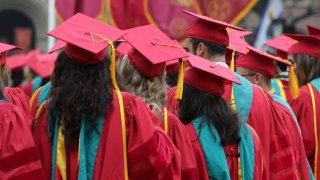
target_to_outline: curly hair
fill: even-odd
[[[51,77],[52,87],[48,102],[48,108],[50,119],[57,119],[58,114],[62,116],[58,118],[59,124],[63,118],[63,131],[65,138],[66,145],[72,148],[76,147],[78,141],[81,124],[81,120],[84,119],[92,125],[91,130],[95,130],[96,125],[99,117],[105,113],[106,105],[108,106],[107,111],[112,112],[112,104],[113,98],[111,81],[109,67],[110,61],[107,57],[101,62],[97,64],[80,64],[69,58],[63,51],[58,57],[56,61],[54,70]],[[50,121],[50,130],[53,132],[56,121]]]
[[[8,70],[7,66],[3,65],[5,66],[1,66],[0,69],[1,67],[1,81],[3,82],[4,86],[10,86],[10,78],[11,74],[9,68]]]
[[[187,84],[184,84],[183,95],[184,98],[180,101],[179,110],[179,118],[184,124],[188,124],[194,119],[202,115],[208,123],[208,127],[215,127],[220,137],[222,146],[238,143],[240,141],[239,132],[240,128],[242,124],[238,115],[232,108],[231,106],[222,96],[210,94],[199,90]]]
[[[297,76],[300,86],[302,86],[310,82],[314,79],[320,77],[320,59],[316,57],[305,54],[295,54],[293,55],[294,61],[297,66]]]
[[[140,97],[146,104],[157,103],[165,104],[167,97],[166,90],[167,92],[168,86],[166,82],[166,76],[165,71],[161,74],[156,77],[150,78],[143,75],[130,64],[129,61],[128,56],[124,56],[120,61],[117,61],[117,71],[119,79],[120,85],[123,89],[125,91],[133,94]]]

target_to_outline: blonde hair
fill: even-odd
[[[135,69],[129,62],[128,56],[124,56],[120,61],[117,61],[117,70],[119,82],[124,91],[128,92],[140,97],[146,104],[155,103],[160,103],[163,105],[165,104],[167,96],[166,92],[168,88],[168,86],[166,82],[166,75],[165,71],[159,75],[155,77],[151,78],[145,76]]]

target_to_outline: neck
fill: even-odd
[[[213,56],[211,56],[207,58],[209,60],[213,62],[221,62],[226,63],[225,58],[225,56],[217,55]]]
[[[260,87],[268,91],[269,93],[272,89],[272,87],[263,82],[262,81],[259,85]]]

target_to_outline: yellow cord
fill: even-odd
[[[299,84],[297,78],[297,77],[293,68],[292,65],[289,68],[289,83],[290,89],[293,99],[294,99],[298,98],[299,94]]]
[[[315,98],[314,93],[312,87],[312,85],[311,84],[307,84],[310,92],[312,103],[313,113],[314,127],[315,143],[316,141],[315,151],[314,168],[313,167],[314,171],[314,179],[317,179],[317,168],[318,152],[318,143],[317,130],[317,126],[316,109]]]
[[[180,63],[180,65],[178,75],[178,79],[176,91],[175,97],[177,100],[181,100],[183,95],[183,91],[184,75],[184,64],[183,59]]]
[[[168,135],[168,115],[167,108],[163,108],[164,123],[164,130],[166,135]]]
[[[276,78],[276,82],[279,88],[280,94],[280,95],[283,99],[287,101],[285,92],[283,88],[283,84],[279,78]]]

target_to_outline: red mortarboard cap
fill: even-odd
[[[170,75],[178,72],[179,70],[179,66],[180,68],[179,63],[179,61],[177,60],[172,60],[167,62],[166,63],[166,73]]]
[[[117,56],[121,57],[128,54],[129,50],[130,51],[132,47],[128,42],[121,42],[117,48],[116,47],[116,52]]]
[[[282,35],[266,42],[265,45],[273,48],[276,49],[276,55],[282,58],[286,59],[288,55],[288,51],[290,47],[296,43],[297,43],[297,41],[291,38],[284,35]]]
[[[191,68],[185,71],[184,80],[185,83],[191,86],[200,90],[211,94],[215,94],[222,95],[224,91],[224,80],[226,80],[240,84],[239,80],[238,80],[230,69],[223,67],[218,64],[214,62],[209,61],[200,57],[190,54],[190,57],[188,57],[188,60]]]
[[[126,30],[127,34],[123,38],[130,44],[134,47],[128,53],[128,55],[130,62],[139,72],[148,77],[154,77],[158,75],[163,72],[166,65],[166,61],[173,60],[189,56],[188,54],[180,45],[177,41],[172,40],[168,37],[156,27],[153,25],[148,25]]]
[[[228,34],[226,28],[230,28],[235,29],[239,31],[244,31],[244,30],[240,28],[221,21],[215,20],[206,16],[204,16],[186,11],[182,11],[186,13],[199,19],[192,25],[187,29],[186,33],[187,37],[195,38],[209,41],[227,47],[229,44],[229,39]]]
[[[307,24],[307,28],[310,35],[313,35],[320,36],[320,27],[316,27],[308,25]]]
[[[7,59],[6,55],[7,51],[13,50],[18,49],[16,50],[20,50],[22,49],[16,46],[3,43],[0,43],[0,66],[4,65],[6,62],[6,57]]]
[[[43,78],[47,78],[50,77],[52,72],[54,68],[55,60],[56,60],[58,55],[55,53],[51,53],[53,54],[36,54],[34,58],[36,59],[31,63],[29,65],[30,69]]]
[[[25,54],[18,54],[16,55],[15,55],[7,57],[7,59],[6,66],[12,71],[20,69],[27,65],[27,59]]]
[[[298,42],[291,46],[288,51],[289,54],[307,54],[311,56],[316,56],[314,57],[320,58],[320,53],[319,49],[320,45],[320,38],[319,36],[309,35],[291,35],[289,34],[285,36],[287,36],[297,41],[299,41]]]
[[[80,13],[78,13],[69,19],[53,30],[47,34],[49,35],[66,42],[65,53],[72,59],[80,63],[85,64],[95,64],[102,61],[105,56],[105,50],[110,44],[123,36],[124,34],[122,31]]]
[[[65,47],[66,46],[66,42],[63,41],[58,39],[54,45],[50,50],[48,53],[50,54],[59,50]]]
[[[274,64],[274,61],[278,61],[284,63],[288,65],[291,65],[291,63],[279,57],[274,56],[267,53],[251,47],[248,48],[248,50],[247,54],[239,57],[236,62],[236,67],[243,67],[262,74],[268,77],[269,78],[273,78],[276,74],[276,68]]]

